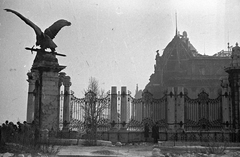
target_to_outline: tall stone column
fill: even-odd
[[[36,128],[40,129],[41,122],[40,121],[41,110],[40,109],[41,93],[40,95],[41,91],[40,82],[39,76],[39,72],[37,71],[31,70],[36,74],[37,78],[36,76],[35,86],[35,90],[34,95],[35,93],[34,109],[34,124]]]
[[[227,78],[223,78],[221,81],[223,82],[221,83],[222,89],[222,113],[223,123],[227,123],[226,122],[230,123],[230,110],[229,105],[230,107],[229,95],[230,97],[229,92],[229,88],[228,90],[229,84]]]
[[[236,46],[232,48],[232,53],[231,57],[232,59],[231,63],[229,67],[225,68],[225,71],[229,74],[228,79],[231,90],[231,95],[232,117],[232,123],[233,123],[232,127],[237,130],[236,131],[240,130],[240,48],[236,42]],[[239,136],[239,142],[240,140],[240,134]]]
[[[132,111],[130,98],[130,93],[128,90],[127,99],[127,113],[126,118],[127,116],[126,123],[128,123],[131,117],[131,109]]]
[[[135,106],[136,110],[136,113],[135,111],[136,116],[136,120],[140,122],[143,120],[143,103],[142,102],[140,103],[135,104],[136,108]]]
[[[110,111],[111,117],[111,122],[114,121],[115,121],[116,124],[118,120],[117,105],[117,87],[113,86],[112,88],[111,86],[111,113]]]
[[[60,95],[58,87],[58,71],[55,71],[56,69],[52,71],[43,71],[42,76],[42,86],[41,109],[42,113],[40,118],[41,122],[41,128],[44,129],[48,129],[48,130],[52,129],[56,131],[58,130],[59,126],[59,102],[58,100]]]
[[[136,110],[135,104],[131,102],[131,117],[129,118],[134,119],[136,119],[136,114],[135,116]]]
[[[121,122],[125,122],[126,124],[127,120],[127,87],[123,86],[121,88]]]
[[[174,130],[175,126],[174,127],[175,119],[175,103],[174,88],[172,87],[168,87],[167,104],[168,102],[167,107],[167,123],[172,124],[167,127],[171,130]]]
[[[64,79],[63,83],[64,87],[64,97],[63,112],[63,122],[65,122],[69,123],[70,121],[70,100],[71,102],[70,87],[71,85],[70,78],[69,76],[65,76]],[[68,126],[64,126],[67,127],[68,129]]]
[[[35,86],[36,90],[35,107],[35,114],[34,119],[35,125],[39,127],[38,128],[40,131],[48,129],[48,130],[52,130],[53,129],[55,131],[59,130],[59,105],[60,107],[59,100],[60,95],[59,90],[59,72],[65,68],[65,66],[58,65],[58,61],[55,55],[51,53],[45,52],[42,50],[38,50],[37,54],[34,61],[31,71],[33,71],[38,75],[38,79],[36,81]]]
[[[64,122],[63,118],[64,110],[64,92],[62,86],[63,88],[63,81],[66,74],[65,72],[60,72],[59,75],[58,90],[59,90],[58,93],[60,94],[59,99],[59,103],[58,101],[59,105],[59,110],[58,114],[59,112],[58,117],[62,120],[59,120],[59,124],[60,123],[63,125],[61,126],[63,130],[64,125],[63,121]],[[59,126],[60,128],[60,125]]]
[[[176,110],[177,118],[176,122],[179,123],[182,121],[184,124],[184,88],[182,87],[178,87],[177,94],[177,103]],[[179,125],[178,126],[179,128]]]
[[[27,108],[27,117],[26,119],[27,123],[32,123],[34,120],[34,113],[35,107],[34,109],[35,96],[33,96],[37,93],[34,93],[35,87],[36,78],[34,76],[34,72],[28,72],[27,75],[28,75],[28,79],[27,81],[29,82],[28,87],[28,93]]]

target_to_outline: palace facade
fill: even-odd
[[[190,98],[196,98],[199,93],[203,90],[207,92],[210,98],[216,98],[221,92],[221,84],[223,79],[227,79],[228,75],[223,68],[229,66],[231,59],[230,55],[230,51],[222,51],[212,56],[204,55],[199,54],[192,44],[191,44],[186,31],[184,31],[182,35],[176,34],[170,43],[165,48],[162,55],[160,56],[157,50],[156,60],[154,73],[150,77],[149,82],[145,87],[144,91],[148,91],[153,94],[153,97],[157,98],[161,98],[164,94],[168,87],[173,87],[176,91],[177,87],[184,87],[184,93],[187,93]]]

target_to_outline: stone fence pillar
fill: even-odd
[[[167,107],[167,123],[171,125],[168,125],[168,127],[170,130],[174,130],[175,126],[174,124],[175,122],[175,97],[174,88],[172,87],[168,87],[167,96],[167,104],[168,102]]]
[[[40,103],[41,109],[41,114],[40,118],[41,122],[41,129],[46,129],[50,130],[52,129],[55,131],[59,130],[59,109],[60,111],[59,98],[60,94],[59,91],[59,87],[58,83],[59,83],[58,71],[43,71],[42,75],[42,79],[41,84],[42,84],[41,97],[41,105]]]
[[[30,73],[28,73],[29,89],[28,106],[27,121],[30,122],[32,121],[32,113],[34,113],[34,124],[39,131],[47,129],[56,131],[59,130],[59,101],[60,94],[59,89],[59,72],[65,68],[66,66],[59,65],[58,60],[55,54],[46,52],[42,49],[38,49]],[[31,109],[32,105],[34,105],[34,109]],[[33,100],[34,97],[34,102]]]
[[[182,87],[178,87],[177,92],[177,98],[176,111],[177,117],[176,122],[179,124],[180,122],[184,123],[184,88]],[[178,128],[181,126],[179,125],[177,125],[177,129]],[[183,128],[184,128],[184,124],[182,127]]]
[[[118,118],[117,107],[117,87],[113,86],[112,88],[111,86],[111,109],[110,113],[111,117],[111,122],[115,121],[113,122],[117,123],[118,122]]]
[[[229,96],[230,98],[229,91],[229,85],[228,78],[223,78],[222,81],[221,85],[222,87],[222,113],[223,123],[224,123],[228,122],[230,125],[231,120],[230,119],[230,112],[231,112],[229,107],[230,105],[230,101]],[[227,126],[224,127],[227,128]]]
[[[121,123],[125,122],[126,124],[127,120],[127,97],[128,99],[127,94],[128,96],[127,91],[127,87],[123,86],[121,88]],[[125,127],[121,126],[122,127],[125,128],[126,126],[127,125],[123,126]]]
[[[63,112],[63,122],[67,122],[67,124],[71,123],[70,122],[70,100],[71,102],[70,87],[71,85],[70,78],[69,76],[65,76],[63,81],[64,89],[64,97]],[[64,127],[67,127],[63,129],[68,129],[68,124],[67,126]]]
[[[27,81],[29,82],[28,91],[28,95],[27,110],[27,123],[32,123],[34,119],[34,113],[35,107],[34,109],[35,96],[33,95],[36,95],[35,87],[35,83],[37,78],[35,78],[34,73],[35,72],[28,72],[27,75],[28,75],[28,79]]]

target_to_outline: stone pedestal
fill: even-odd
[[[38,70],[43,73],[39,76],[43,78],[42,79],[40,82],[42,85],[40,102],[42,103],[38,105],[42,108],[38,109],[40,110],[40,127],[44,129],[46,129],[45,128],[50,130],[53,128],[54,131],[58,130],[59,122],[59,100],[58,77],[58,72],[63,69],[60,67],[55,68],[57,69],[50,69],[54,71],[44,71],[42,68]]]
[[[37,54],[34,61],[31,71],[31,72],[34,76],[33,78],[29,77],[28,82],[29,80],[29,91],[34,91],[34,101],[32,101],[32,95],[29,94],[28,101],[28,115],[32,114],[31,107],[34,103],[34,121],[35,125],[40,129],[38,130],[45,130],[45,129],[57,131],[59,128],[59,101],[60,97],[59,88],[59,72],[65,68],[65,66],[60,66],[57,59],[54,54],[46,52],[42,50],[38,50]],[[31,118],[29,118],[30,122]]]

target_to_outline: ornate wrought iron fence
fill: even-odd
[[[143,127],[146,122],[149,126],[151,126],[158,121],[160,128],[161,129],[165,129],[167,121],[166,122],[167,116],[167,97],[165,96],[159,99],[155,99],[153,98],[151,93],[147,91],[143,93],[143,97],[139,99],[135,99],[131,97],[132,99],[131,103],[132,103],[132,117],[127,126],[128,126],[128,130],[143,130]]]
[[[156,122],[159,127],[159,140],[168,141],[204,141],[208,140],[217,141],[236,141],[240,134],[233,130],[228,129],[232,124],[226,124],[222,122],[222,101],[221,96],[215,99],[210,99],[205,91],[203,91],[199,94],[197,99],[192,99],[187,96],[182,94],[184,101],[184,122],[172,123],[171,124],[167,122],[167,95],[159,99],[154,99],[148,91],[143,94],[143,97],[139,99],[135,99],[130,96],[131,101],[131,119],[127,122],[119,122],[120,127],[125,127],[127,132],[132,134],[136,131],[139,136],[143,132],[145,123],[147,123],[150,129]],[[84,116],[84,109],[80,106],[89,105],[89,97],[95,93],[87,93],[84,98],[80,99],[73,96],[71,98],[71,121],[69,126],[72,130],[83,131],[86,127]],[[111,129],[116,125],[116,121],[114,124],[110,119],[110,93],[104,98],[98,98],[94,99],[95,103],[98,104],[109,103],[108,108],[103,111],[101,116],[99,120],[97,129],[99,133],[108,134]],[[169,125],[174,125],[175,130],[169,130]],[[176,95],[176,99],[178,98]]]
[[[203,90],[199,95],[198,93],[198,98],[194,99],[189,98],[187,95],[184,96],[185,100],[184,104],[185,110],[184,108],[185,123],[184,127],[186,131],[190,131],[195,130],[195,131],[200,130],[206,130],[204,131],[211,130],[215,130],[215,131],[223,129],[222,114],[222,101],[221,96],[220,96],[215,99],[210,99],[208,94]]]
[[[70,111],[70,121],[69,128],[72,130],[76,130],[74,131],[80,130],[84,130],[85,126],[84,125],[84,112],[82,107],[85,103],[85,98],[81,98],[81,99],[78,98],[73,95],[71,96]]]
[[[70,115],[70,121],[69,128],[74,131],[83,132],[85,131],[86,127],[86,117],[90,116],[88,115],[87,106],[91,105],[95,105],[95,110],[96,108],[95,114],[99,114],[98,117],[99,117],[98,122],[98,130],[108,130],[110,127],[110,96],[108,92],[107,95],[107,96],[102,98],[98,98],[94,92],[90,91],[85,94],[85,97],[80,99],[75,97],[73,94],[71,97],[71,101],[70,106],[71,104]],[[106,105],[104,107],[100,106],[102,105]]]

